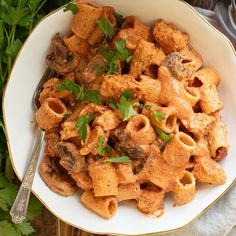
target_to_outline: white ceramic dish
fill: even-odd
[[[191,43],[196,50],[200,52],[204,59],[205,65],[212,65],[219,71],[221,78],[220,93],[225,105],[225,109],[222,114],[229,127],[229,135],[230,150],[227,158],[221,162],[228,178],[226,184],[222,186],[198,185],[196,198],[189,204],[179,207],[173,208],[170,199],[165,199],[165,214],[159,218],[153,218],[143,215],[129,205],[121,205],[115,217],[109,221],[103,219],[81,205],[78,194],[71,197],[62,197],[51,191],[42,180],[37,171],[33,187],[33,191],[47,208],[60,219],[74,226],[93,233],[132,235],[164,232],[180,228],[193,221],[230,188],[235,180],[236,174],[235,168],[236,164],[236,124],[235,120],[236,114],[236,55],[232,45],[225,36],[211,26],[192,8],[184,2],[176,0],[167,1],[163,0],[147,0],[143,1],[129,0],[96,0],[97,4],[114,6],[118,12],[124,15],[135,15],[145,23],[150,24],[159,17],[169,22],[174,22],[181,29],[189,33],[191,37]],[[47,17],[37,26],[24,45],[16,61],[6,88],[3,105],[4,117],[8,138],[8,142],[12,164],[17,175],[21,180],[28,163],[34,136],[32,129],[32,122],[34,118],[34,114],[31,104],[32,95],[46,67],[45,60],[52,36],[58,32],[64,33],[68,30],[72,18],[72,14],[61,9]]]

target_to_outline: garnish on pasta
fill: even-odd
[[[121,156],[111,157],[107,159],[104,160],[103,163],[130,163],[133,161],[131,160],[130,160],[128,156],[123,155]]]
[[[161,139],[166,142],[170,142],[172,140],[172,136],[168,134],[167,135],[164,131],[157,127],[156,130],[156,132]]]
[[[165,114],[163,112],[153,111],[153,114],[155,118],[157,121],[161,121],[165,119]]]
[[[68,3],[63,10],[64,12],[69,11],[70,11],[74,14],[76,14],[78,10],[78,8],[76,4],[72,3]]]
[[[106,36],[105,40],[108,37],[110,40],[114,35],[115,33],[113,28],[111,24],[107,18],[103,19],[97,19],[96,22],[99,26],[105,35]]]
[[[98,141],[98,146],[97,151],[98,149],[98,153],[100,156],[104,156],[106,153],[110,153],[112,150],[113,149],[109,146],[107,145],[106,144],[104,148],[103,145],[103,144],[105,140],[105,138],[101,136],[99,136]]]
[[[93,120],[95,116],[88,114],[85,115],[83,117],[83,115],[78,118],[77,118],[76,122],[76,126],[78,129],[79,134],[82,140],[85,141],[87,136],[87,124]]]

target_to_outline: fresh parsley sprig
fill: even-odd
[[[157,121],[161,121],[165,119],[165,113],[158,111],[152,111],[152,113],[154,117]],[[142,107],[145,109],[151,111],[152,110],[152,106],[147,104]]]
[[[162,139],[160,140],[163,140],[165,142],[170,142],[171,141],[173,137],[171,135],[167,134],[162,130],[160,128],[156,128],[156,130],[155,130],[157,135]]]
[[[113,15],[114,15],[116,19],[117,26],[119,29],[122,25],[124,20],[124,17],[120,14],[116,12],[114,12]]]
[[[103,160],[104,165],[106,163],[132,163],[132,162],[131,158],[130,160],[128,156],[124,155],[121,156],[111,157],[107,159]]]
[[[123,117],[123,121],[128,120],[128,118],[137,114],[137,112],[135,111],[133,106],[135,102],[135,100],[131,100],[129,99],[133,97],[133,95],[132,93],[128,91],[124,91],[121,95],[118,103],[115,103],[114,99],[112,98],[109,99],[109,104],[110,108],[114,109],[118,109]]]
[[[87,115],[83,115],[78,118],[77,117],[76,124],[77,129],[78,127],[78,132],[80,136],[81,139],[85,142],[85,141],[87,137],[87,124],[93,120],[94,118],[94,116],[89,114],[85,114]]]
[[[105,138],[101,136],[99,136],[98,141],[98,145],[97,149],[98,153],[100,156],[104,156],[106,153],[110,153],[112,150],[113,149],[109,146],[107,145],[106,144],[104,148],[104,144],[103,146],[105,139]]]
[[[126,62],[129,63],[132,58],[131,54],[130,56],[129,53],[129,52],[126,47],[126,41],[123,39],[120,38],[115,41],[115,46],[118,52],[118,58],[122,59]]]
[[[99,70],[102,71],[107,74],[118,74],[119,72],[119,68],[118,61],[121,60],[126,61],[124,62],[128,63],[131,61],[132,57],[132,55],[129,55],[129,52],[126,47],[126,41],[123,39],[117,39],[115,42],[115,49],[107,49],[102,52],[102,54],[106,60],[106,64],[105,66],[100,68]]]
[[[78,12],[78,8],[76,4],[74,3],[68,3],[63,10],[64,12],[69,11],[70,11],[74,14],[76,14]]]
[[[29,235],[34,232],[35,232],[34,228],[31,226],[29,221],[37,217],[41,214],[43,207],[41,203],[33,196],[31,196],[29,203],[28,214],[27,212],[27,217],[22,223],[18,224],[14,224],[10,221],[8,212],[10,209],[13,203],[17,193],[18,189],[16,185],[9,183],[7,179],[3,174],[4,173],[0,173],[0,235]]]
[[[157,111],[153,111],[152,113],[155,118],[157,121],[161,121],[165,119],[165,114],[162,112]]]
[[[102,105],[102,101],[99,98],[99,92],[96,90],[89,90],[85,91],[83,85],[81,86],[73,81],[69,80],[64,80],[62,84],[57,85],[56,90],[59,91],[71,91],[76,97],[76,99],[84,101],[88,101],[91,102]]]
[[[109,18],[106,18],[102,19],[97,19],[96,22],[99,26],[101,30],[102,30],[105,35],[105,41],[107,38],[112,39],[112,38],[115,34],[115,32],[113,28],[113,27],[108,19]]]

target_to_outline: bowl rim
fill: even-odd
[[[61,221],[69,225],[89,233],[101,235],[106,234],[104,235],[125,236],[142,236],[158,234],[170,233],[178,231],[182,229],[186,226],[192,223],[203,214],[223,196],[236,182],[236,176],[228,187],[210,204],[203,209],[200,213],[187,223],[181,226],[174,229],[156,232],[153,232],[141,234],[123,234],[108,232],[98,232],[85,229],[84,228],[69,222],[63,219],[51,210],[49,206],[35,193],[33,189],[31,191],[44,206],[50,212],[56,217],[58,221]],[[32,34],[36,29],[44,20],[52,15],[57,12],[63,9],[69,3],[67,3],[44,16],[35,26],[25,40],[15,59],[8,77],[6,83],[2,96],[2,105],[3,119],[4,127],[6,127],[6,118],[4,106],[5,102],[5,97],[11,76],[17,60],[20,54],[24,47],[27,43]],[[236,58],[236,50],[231,42],[228,37],[221,32],[216,28],[209,22],[198,12],[188,3],[183,0],[174,0],[180,2],[185,5],[195,14],[206,24],[218,33],[228,43],[232,50]],[[8,151],[11,164],[15,174],[21,182],[23,178],[19,174],[16,169],[13,159],[11,151],[7,128],[5,128],[5,133]],[[75,1],[70,1],[73,2]]]

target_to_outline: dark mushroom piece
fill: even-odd
[[[79,173],[83,168],[85,162],[84,157],[85,156],[80,155],[80,153],[78,149],[74,144],[67,142],[62,142],[57,145],[58,152],[60,159],[60,165],[64,167],[69,173],[70,174],[75,173]]]
[[[47,156],[46,156],[41,163],[39,167],[39,172],[43,180],[48,186],[51,190],[59,194],[64,196],[68,196],[72,195],[77,191],[77,187],[75,182],[59,164],[59,160],[60,159]]]
[[[65,74],[70,72],[74,70],[78,65],[78,59],[79,59],[77,54],[73,52],[70,52],[64,43],[62,39],[59,34],[58,32],[52,39],[52,45],[50,54],[46,56],[46,62],[49,68],[56,72],[60,74]]]

